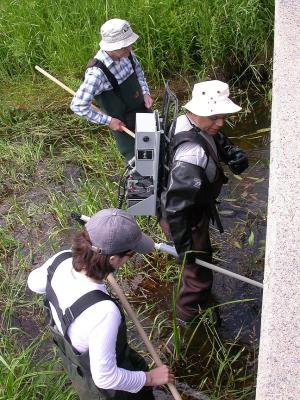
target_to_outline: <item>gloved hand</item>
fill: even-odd
[[[233,173],[237,175],[242,173],[247,167],[248,169],[248,159],[246,153],[238,147],[234,146],[229,149],[228,154],[229,158],[228,165],[230,169]]]

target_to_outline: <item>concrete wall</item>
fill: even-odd
[[[300,0],[276,0],[273,90],[271,148],[267,236],[261,333],[256,400],[300,400],[300,394],[300,27]]]

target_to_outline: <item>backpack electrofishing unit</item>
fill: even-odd
[[[169,163],[171,158],[170,149],[170,144],[175,131],[176,124],[176,120],[178,113],[178,100],[176,96],[170,89],[167,82],[163,103],[162,117],[156,109],[153,113],[136,113],[135,143],[135,155],[129,162],[123,174],[119,183],[118,198],[118,208],[122,208],[123,199],[125,198],[128,213],[133,215],[152,216],[156,215],[159,207],[159,203],[160,194],[166,187],[169,170]]]

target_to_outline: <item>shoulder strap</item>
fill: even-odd
[[[106,66],[103,62],[99,60],[94,58],[88,63],[87,68],[96,67],[101,69],[112,86],[114,90],[118,91],[119,90],[119,85],[116,78],[115,77],[112,73]]]
[[[63,327],[63,323],[62,320],[63,314],[61,308],[60,309],[58,299],[56,295],[56,294],[53,289],[51,283],[53,276],[56,270],[61,263],[67,259],[72,257],[72,253],[69,251],[67,251],[62,253],[55,258],[52,263],[48,269],[47,279],[46,290],[46,302],[44,303],[51,303],[55,309],[57,313],[59,319]]]
[[[95,58],[94,58],[88,62],[87,68],[96,67],[101,69],[112,86],[114,90],[118,91],[119,90],[120,90],[118,82],[114,75],[112,73],[106,66],[103,62]],[[134,73],[136,66],[131,52],[128,58],[132,66]]]
[[[106,300],[114,301],[109,295],[105,293],[98,289],[96,289],[87,293],[81,297],[65,310],[65,312],[62,316],[62,320],[63,322],[62,326],[64,334],[64,336],[72,322],[87,309],[93,305],[99,302]]]
[[[72,257],[72,252],[70,251],[64,251],[64,252],[60,254],[54,259],[52,263],[48,268],[48,272],[47,279],[51,282],[53,275],[57,268],[61,263],[67,259]]]
[[[207,142],[206,142],[204,138],[196,133],[194,129],[192,129],[188,131],[183,131],[178,133],[173,137],[172,142],[172,148],[174,152],[175,152],[178,147],[182,144],[186,142],[191,142],[195,143],[200,144],[203,149],[205,152],[206,156],[210,155],[210,154],[206,145]]]
[[[130,53],[130,55],[128,56],[129,62],[130,60],[134,73],[135,71],[136,65],[135,64],[132,53]]]

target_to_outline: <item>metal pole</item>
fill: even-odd
[[[216,272],[218,272],[228,276],[239,280],[252,285],[260,288],[263,289],[263,284],[259,282],[243,276],[222,268],[201,260],[200,259],[196,259],[196,264],[203,266]],[[175,248],[165,243],[155,243],[155,249],[171,255],[175,257],[179,256],[178,255]],[[87,222],[90,218],[90,217],[83,215],[79,217],[83,222]]]
[[[195,262],[197,264],[203,266],[216,272],[218,272],[228,276],[239,280],[258,287],[263,289],[263,284],[254,280],[251,279],[227,270],[214,265],[199,259],[196,259]],[[178,256],[175,248],[164,243],[156,243],[155,246],[156,249],[174,256],[176,257]]]

